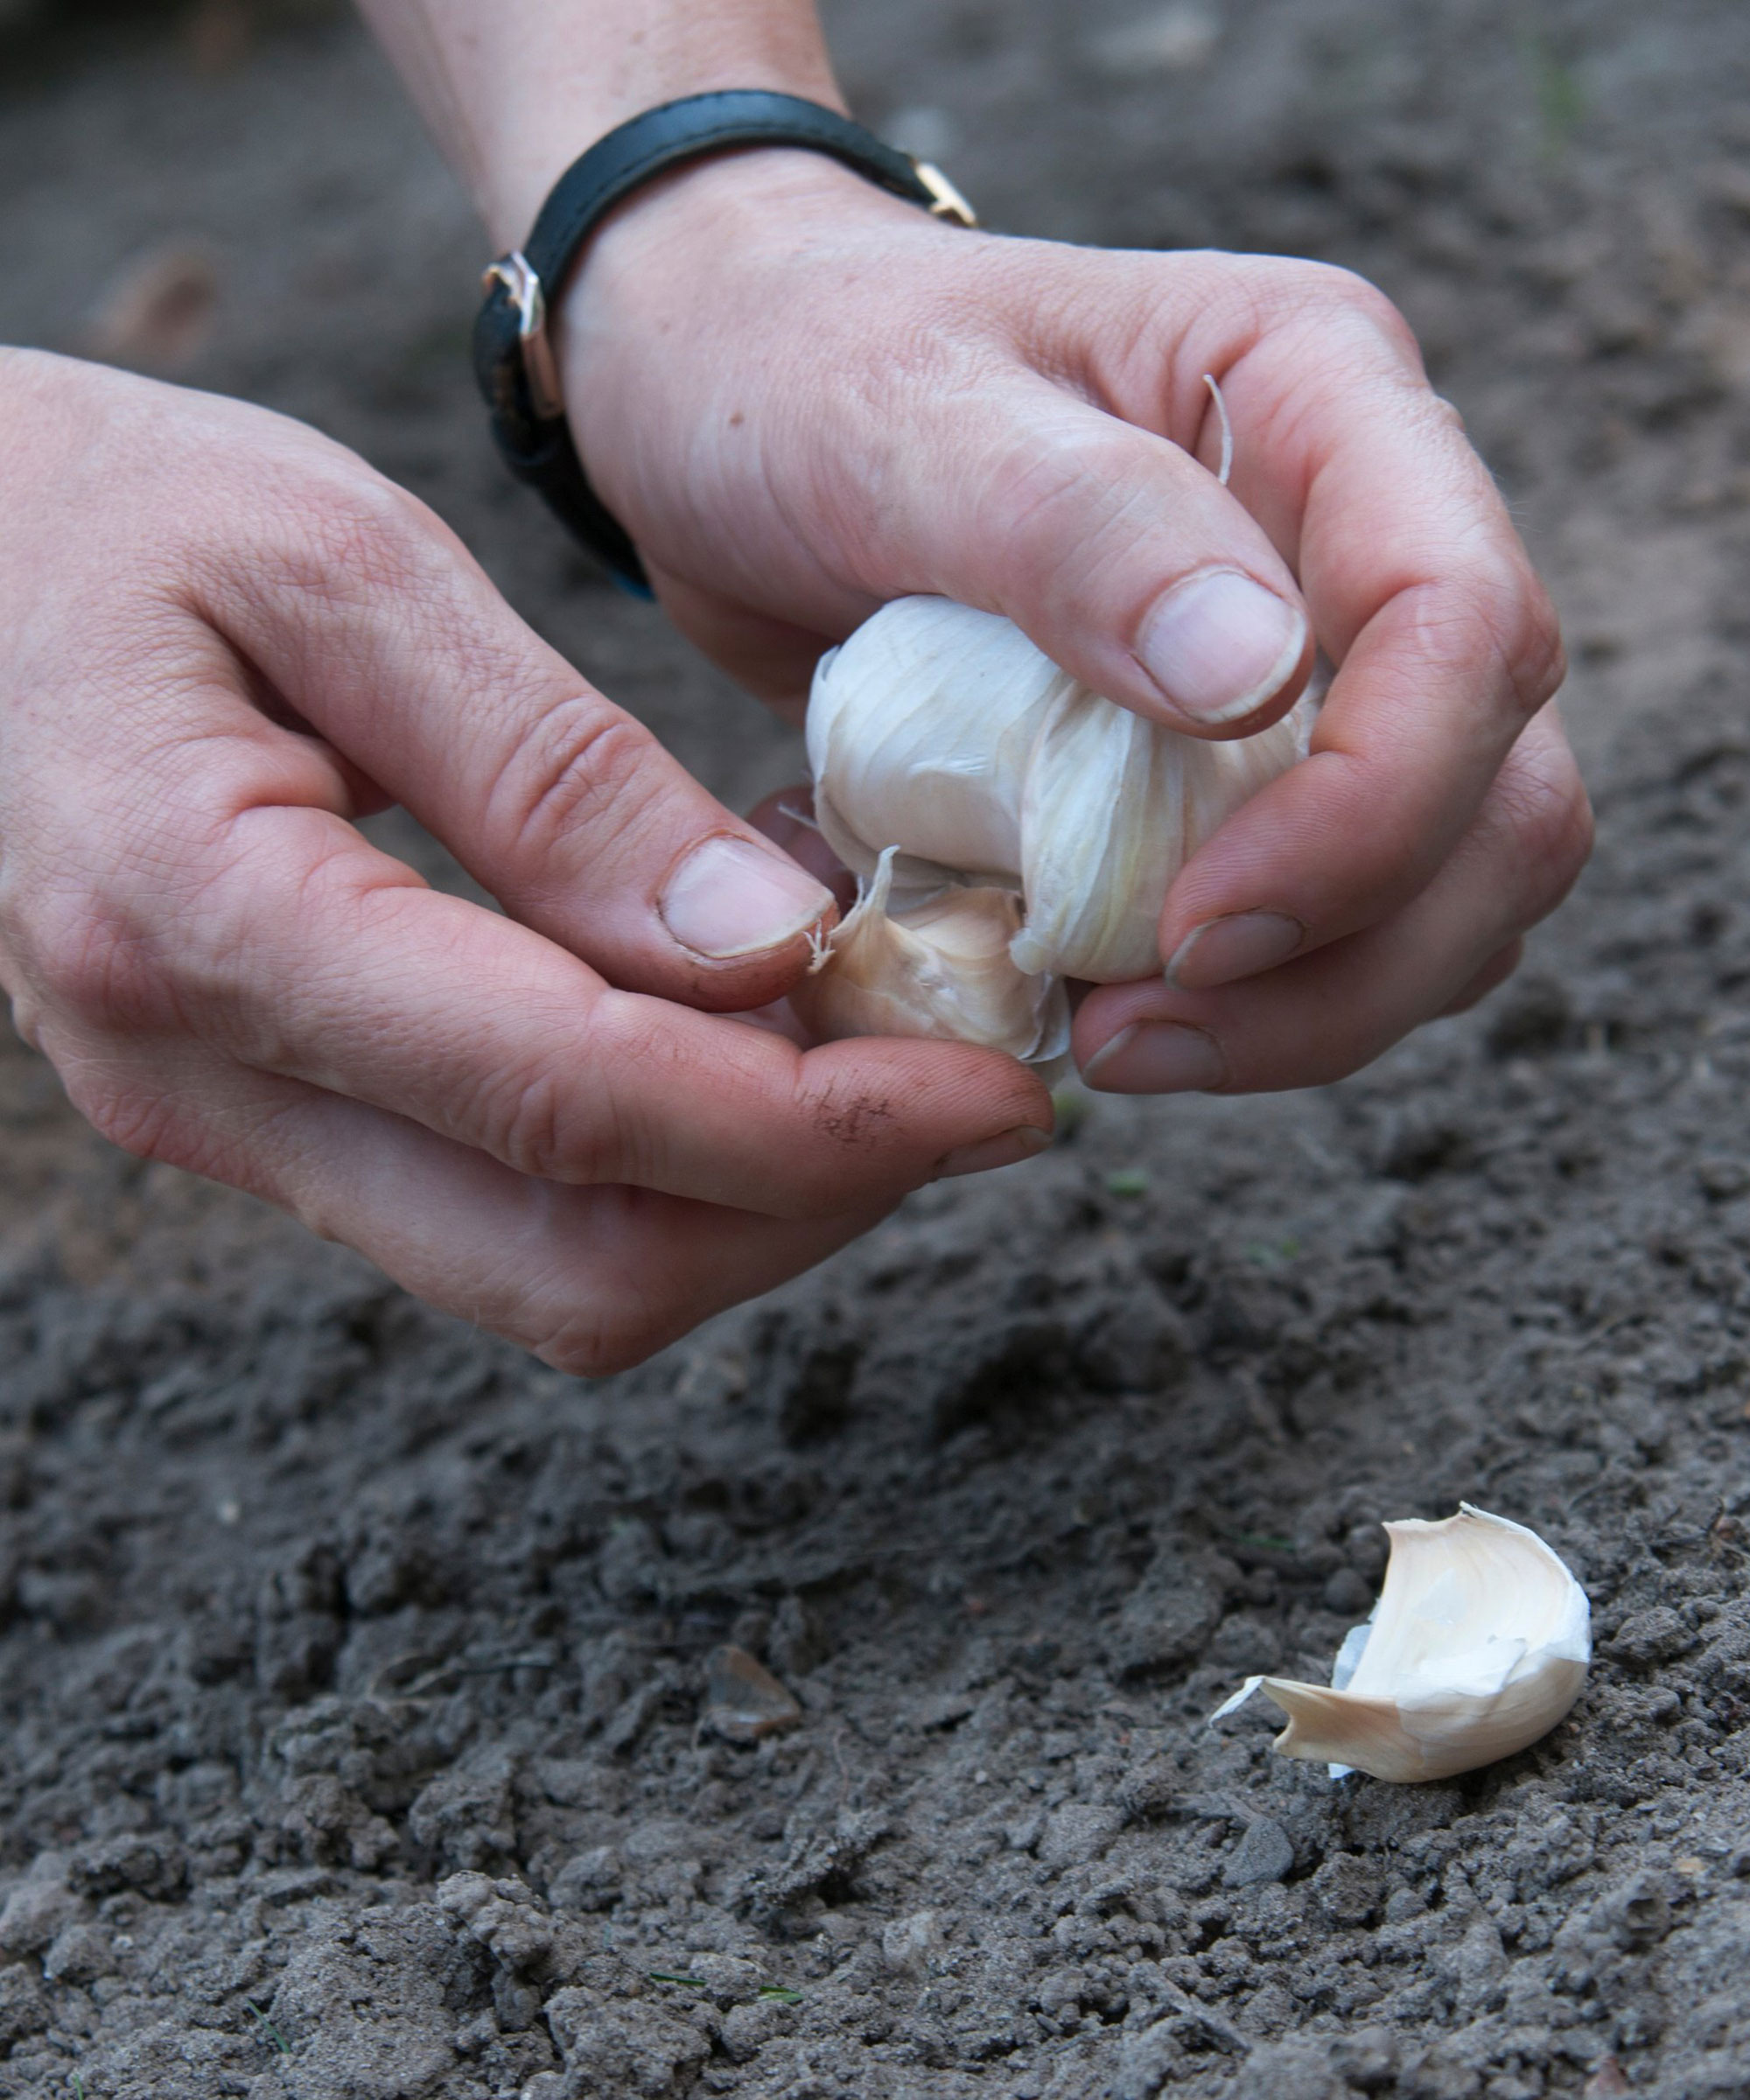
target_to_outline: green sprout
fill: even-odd
[[[257,2023],[257,2031],[260,2037],[283,2056],[288,2057],[291,2054],[289,2046],[280,2031],[265,2012],[252,2001],[245,2000],[246,2007]]]
[[[1586,116],[1586,91],[1575,67],[1560,54],[1545,37],[1533,30],[1520,38],[1522,60],[1530,75],[1540,123],[1542,149],[1547,159],[1560,158]]]
[[[1078,1086],[1066,1085],[1053,1090],[1051,1097],[1055,1120],[1055,1138],[1060,1144],[1071,1142],[1089,1116],[1094,1105],[1090,1096]]]

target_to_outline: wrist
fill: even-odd
[[[640,340],[683,322],[711,326],[717,285],[732,287],[736,308],[746,311],[752,284],[774,267],[792,276],[809,277],[820,259],[817,243],[844,255],[859,231],[899,228],[922,237],[965,238],[828,155],[791,146],[730,149],[682,165],[640,187],[604,220],[560,289],[554,318],[562,370],[568,371],[615,348],[637,357]]]
[[[765,365],[815,327],[811,309],[862,234],[965,238],[826,155],[791,147],[727,150],[684,165],[639,189],[602,222],[563,287],[551,318],[562,392],[585,461],[604,466],[634,433],[625,413],[653,382],[664,399],[677,381],[687,397],[701,396],[748,356]]]
[[[744,52],[732,42],[721,52],[673,52],[636,69],[635,76],[608,82],[561,78],[542,94],[528,96],[480,141],[479,196],[496,248],[521,247],[550,189],[578,158],[619,125],[674,100],[727,88],[761,88],[799,96],[844,114],[845,106],[822,47],[790,52],[782,62],[772,52]],[[623,207],[631,212],[648,197],[682,185],[726,155],[659,178]]]
[[[697,272],[756,268],[766,256],[802,262],[816,229],[843,234],[864,222],[928,223],[924,214],[827,155],[794,146],[728,148],[681,165],[640,186],[603,220],[558,292],[557,312],[561,330],[582,332],[597,324],[597,313],[616,318],[636,308],[643,293],[685,290],[698,282]]]

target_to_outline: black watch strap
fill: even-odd
[[[547,328],[548,313],[590,235],[611,210],[641,185],[682,162],[732,148],[783,145],[824,153],[907,201],[968,227],[976,223],[970,207],[937,169],[895,150],[838,113],[801,98],[762,90],[727,90],[690,96],[649,110],[612,130],[573,164],[550,192],[524,248],[499,260],[486,272],[486,297],[473,332],[474,366],[499,448],[514,474],[537,490],[570,531],[634,594],[650,596],[648,582],[633,541],[592,489],[569,430]]]

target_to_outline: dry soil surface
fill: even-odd
[[[749,2100],[1092,2100],[1741,2095],[1750,2089],[1750,16],[1737,1],[1258,0],[1135,12],[1139,0],[842,0],[830,10],[858,107],[948,165],[998,226],[1082,239],[1294,249],[1362,268],[1400,299],[1509,493],[1570,617],[1575,726],[1599,790],[1602,850],[1514,987],[1346,1084],[1298,1099],[1096,1104],[1034,1166],[929,1192],[830,1268],[620,1379],[574,1383],[415,1304],[251,1203],[113,1154],[78,1126],[45,1067],[8,1040],[0,1088],[0,2095],[115,2100],[573,2100],[733,2093]],[[360,33],[316,8],[111,20],[13,4],[0,97],[0,334],[78,349],[142,256],[204,256],[219,303],[185,375],[311,416],[444,510],[528,614],[726,795],[746,801],[794,767],[794,747],[637,607],[603,589],[489,458],[462,360],[480,240]],[[1384,1516],[1447,1514],[1462,1496],[1539,1527],[1579,1572],[1594,1602],[1600,1661],[1572,1718],[1526,1754],[1447,1786],[1398,1788],[1274,1758],[1267,1712],[1203,1721],[1244,1671],[1319,1675],[1376,1588]],[[761,1657],[801,1703],[798,1726],[747,1744],[713,1732],[709,1658],[730,1641]]]

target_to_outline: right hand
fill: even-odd
[[[821,650],[892,598],[930,592],[1010,617],[1073,676],[1147,718],[1205,738],[1248,733],[1284,715],[1306,682],[1315,632],[1336,668],[1302,762],[1237,809],[1180,872],[1158,922],[1163,973],[1090,990],[1076,1012],[1074,1048],[1089,1084],[1109,1091],[1242,1093],[1327,1084],[1369,1061],[1420,1023],[1476,998],[1512,968],[1521,936],[1562,899],[1585,861],[1592,830],[1586,794],[1550,701],[1564,665],[1555,619],[1489,474],[1429,385],[1409,327],[1376,290],[1343,272],[1289,258],[1188,252],[1124,254],[954,230],[816,155],[766,151],[704,160],[631,199],[601,231],[563,298],[564,387],[584,461],[681,627],[754,691],[798,702]],[[1221,381],[1237,445],[1232,487],[1218,481],[1219,425],[1204,374]]]
[[[956,1045],[864,1040],[807,1050],[730,1015],[780,998],[807,967],[809,930],[834,908],[813,880],[724,808],[516,619],[441,522],[351,454],[268,412],[32,353],[1,352],[0,410],[10,497],[0,522],[0,976],[22,1032],[50,1057],[82,1114],[122,1147],[252,1191],[362,1251],[417,1295],[518,1340],[560,1368],[597,1374],[635,1362],[721,1307],[772,1286],[837,1249],[928,1179],[1022,1158],[1045,1142],[1052,1114],[1040,1082],[1005,1058]],[[402,802],[506,906],[507,918],[438,892],[363,839],[350,819]]]

